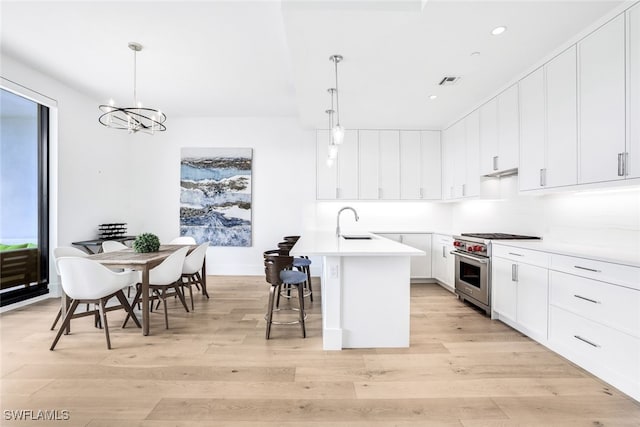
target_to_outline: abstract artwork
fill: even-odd
[[[209,242],[211,246],[252,246],[252,217],[251,213],[252,201],[252,148],[182,148],[181,153],[180,235],[194,237],[198,243]]]

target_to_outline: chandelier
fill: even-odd
[[[100,105],[99,108],[103,113],[99,118],[99,122],[103,125],[110,128],[126,130],[130,133],[144,132],[142,133],[152,134],[166,130],[164,123],[166,120],[166,115],[159,110],[142,107],[142,104],[137,101],[136,84],[136,53],[142,50],[142,45],[135,42],[129,42],[128,47],[134,52],[133,83],[133,107],[119,107],[115,106],[112,100],[109,105]]]
[[[329,123],[328,144],[328,151],[327,166],[332,167],[336,158],[338,154],[338,147],[335,141],[332,130],[333,128],[333,115],[335,114],[334,105],[333,101],[336,90],[335,88],[331,88],[327,89],[331,96],[331,108],[324,111],[329,116]]]

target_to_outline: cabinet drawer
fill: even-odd
[[[502,257],[513,261],[526,263],[546,268],[548,268],[550,255],[548,253],[509,246],[492,245],[492,256]]]
[[[589,278],[593,279],[617,284],[635,289],[640,290],[640,268],[618,264],[599,261],[583,258],[552,254],[551,259],[551,269]]]
[[[640,389],[640,340],[623,333],[583,318],[551,305],[549,336],[551,345],[561,354],[625,392],[633,396],[638,396]]]
[[[640,291],[634,290],[619,286],[605,283],[561,272],[550,271],[550,303],[596,322],[606,325],[640,338]]]

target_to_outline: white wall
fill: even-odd
[[[252,247],[211,247],[207,255],[207,274],[245,274],[264,275],[262,252],[276,247],[284,235],[301,234],[309,215],[314,216],[315,194],[315,133],[301,129],[296,118],[175,118],[169,117],[167,121],[167,132],[148,138],[132,138],[131,145],[134,162],[128,182],[131,200],[130,230],[135,233],[152,232],[158,235],[163,242],[179,235],[180,163],[180,147],[245,147],[253,149],[252,194]]]

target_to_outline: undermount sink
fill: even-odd
[[[371,240],[372,238],[372,236],[368,235],[342,235],[341,237],[347,240]]]

